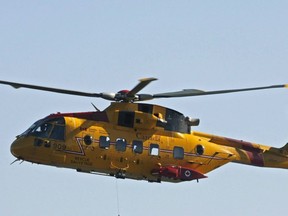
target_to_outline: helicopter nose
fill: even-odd
[[[13,156],[17,158],[19,158],[19,144],[16,139],[11,145],[10,147],[10,151]]]
[[[22,146],[21,138],[17,138],[11,145],[10,150],[13,156],[17,158],[22,158],[21,154],[23,149],[23,144]]]

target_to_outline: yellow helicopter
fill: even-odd
[[[68,113],[60,113],[52,114],[37,121],[23,133],[18,136],[11,146],[11,153],[16,157],[15,161],[26,161],[34,163],[74,169],[81,172],[140,180],[146,180],[150,182],[179,182],[197,180],[208,177],[205,174],[229,162],[233,162],[263,167],[288,168],[288,143],[281,148],[277,148],[239,140],[204,133],[191,130],[191,127],[199,125],[200,120],[188,117],[177,111],[157,105],[142,103],[133,103],[160,98],[169,98],[220,94],[278,88],[288,88],[288,84],[249,88],[212,91],[204,91],[196,89],[187,89],[180,91],[156,94],[138,94],[141,90],[151,82],[158,79],[152,78],[144,78],[131,91],[123,90],[116,93],[91,93],[39,86],[14,82],[0,81],[0,84],[10,85],[15,88],[25,88],[80,96],[101,98],[113,101],[110,106],[103,111],[98,110],[94,105],[96,111],[92,112]]]

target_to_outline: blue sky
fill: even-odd
[[[0,1],[0,80],[4,80],[92,92],[115,91],[133,88],[141,77],[157,77],[159,80],[150,84],[142,93],[157,93],[192,88],[211,90],[257,86],[288,83],[288,58],[287,1],[110,1],[77,1],[73,0],[51,1]],[[17,216],[50,215],[117,215],[116,180],[112,178],[77,173],[73,170],[63,169],[27,163],[9,165],[14,159],[10,152],[10,145],[18,134],[24,131],[35,121],[51,113],[60,112],[92,111],[91,101],[102,110],[110,104],[106,101],[22,89],[15,90],[7,86],[0,86],[1,149],[0,154],[1,179],[0,190],[0,214]],[[208,174],[208,178],[198,182],[152,184],[146,182],[129,180],[118,180],[120,215],[232,215],[270,215],[282,214],[287,210],[288,172],[282,169],[269,169],[245,166],[231,163]],[[288,106],[287,101],[288,93],[286,89],[192,98],[166,99],[159,99],[152,102],[178,110],[186,115],[201,118],[201,124],[194,130],[280,147],[288,141]]]

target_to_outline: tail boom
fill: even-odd
[[[199,132],[193,132],[193,134],[204,138],[210,142],[215,144],[224,146],[229,149],[229,151],[233,153],[235,157],[234,158],[233,162],[262,167],[266,167],[281,168],[288,169],[288,143],[281,148],[277,148],[239,140],[218,136],[213,135]]]

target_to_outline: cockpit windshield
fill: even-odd
[[[45,118],[36,122],[27,130],[22,134],[19,136],[33,136],[41,138],[48,138],[58,140],[64,140],[65,138],[65,119],[62,117],[58,118],[53,118],[55,119]]]
[[[31,131],[31,134],[37,136],[35,137],[48,138],[51,132],[51,130],[53,126],[51,123],[47,123],[45,122],[36,127]]]

